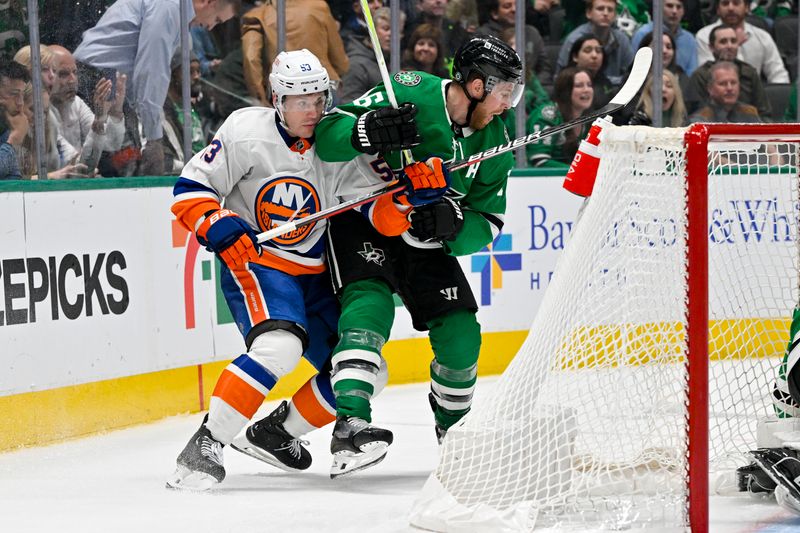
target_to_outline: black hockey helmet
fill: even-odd
[[[485,84],[485,94],[490,93],[499,82],[511,82],[515,88],[512,100],[512,106],[516,105],[523,92],[525,83],[521,60],[518,54],[507,44],[498,38],[486,35],[473,37],[463,44],[455,54],[453,64],[453,79],[463,86],[476,74]]]

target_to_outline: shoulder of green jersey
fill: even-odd
[[[422,81],[422,77],[418,73],[411,71],[398,71],[394,76],[394,81],[400,84],[411,87],[419,85]]]

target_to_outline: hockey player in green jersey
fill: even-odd
[[[470,411],[477,375],[477,362],[481,344],[480,327],[476,319],[477,303],[455,256],[471,254],[491,243],[502,230],[506,201],[506,183],[514,159],[509,152],[452,173],[449,195],[428,207],[407,206],[407,216],[391,214],[399,200],[385,196],[369,206],[331,218],[328,237],[329,266],[342,306],[338,344],[334,350],[331,379],[336,405],[336,419],[331,446],[333,458],[332,478],[369,467],[382,460],[393,437],[390,431],[371,425],[370,399],[383,384],[381,350],[389,335],[394,318],[393,292],[398,293],[411,314],[415,329],[428,332],[435,358],[430,365],[431,386],[430,401],[434,413],[436,434],[441,441],[448,428]],[[524,90],[520,57],[507,45],[494,37],[474,37],[460,48],[454,59],[453,80],[446,80],[421,72],[399,72],[390,79],[402,114],[414,115],[422,143],[410,149],[414,159],[437,167],[443,161],[459,160],[509,141],[500,114],[516,104]],[[317,153],[326,161],[344,161],[375,151],[367,139],[379,137],[381,123],[374,119],[376,112],[391,103],[382,83],[350,104],[340,106],[322,120],[316,130]],[[297,437],[333,420],[332,407],[321,402],[325,376],[318,374],[297,393],[290,404],[283,404],[267,418],[284,422],[276,428]],[[403,168],[400,150],[381,153],[393,169]]]
[[[800,310],[799,306],[793,311],[788,345],[780,366],[774,385],[772,394],[773,398],[773,407],[778,418],[795,418],[800,417],[800,345]]]

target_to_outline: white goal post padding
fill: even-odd
[[[755,447],[757,419],[771,415],[771,387],[787,343],[791,313],[798,301],[798,195],[797,144],[773,137],[768,143],[752,136],[711,137],[708,146],[708,176],[687,173],[686,129],[615,127],[602,132],[601,163],[594,192],[563,253],[525,344],[493,389],[445,438],[439,464],[415,503],[410,519],[414,526],[437,531],[526,531],[543,527],[581,530],[656,526],[681,528],[689,525],[687,404],[699,401],[688,388],[687,341],[687,280],[701,262],[692,259],[687,248],[688,179],[708,179],[708,264],[709,456],[706,472],[729,472],[747,460],[743,453]]]

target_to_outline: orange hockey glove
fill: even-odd
[[[243,267],[247,262],[257,259],[260,255],[260,246],[257,241],[257,235],[253,229],[235,213],[227,209],[220,209],[209,213],[196,231],[198,242],[212,252],[216,253],[226,264],[231,269]]]

